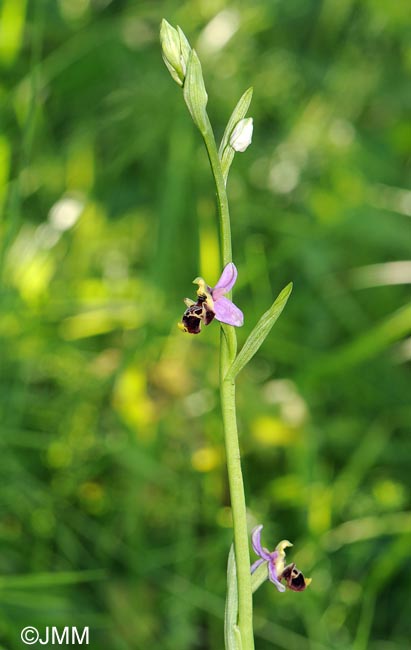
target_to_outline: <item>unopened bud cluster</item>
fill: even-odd
[[[210,133],[210,126],[206,110],[208,99],[202,72],[201,64],[196,52],[191,47],[185,35],[179,26],[175,28],[164,19],[161,24],[160,35],[163,59],[172,77],[183,90],[184,99],[194,122],[204,136]],[[224,180],[226,180],[235,152],[244,152],[251,143],[253,131],[253,119],[245,116],[252,97],[252,91],[250,87],[243,95],[233,112],[227,125],[220,148],[219,153]]]
[[[183,32],[178,25],[176,30],[164,18],[161,23],[160,36],[163,59],[173,79],[181,86],[183,86],[186,74],[188,59],[190,54],[191,48],[189,43]]]

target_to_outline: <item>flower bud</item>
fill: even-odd
[[[186,37],[180,28],[174,29],[164,18],[161,24],[160,37],[163,59],[173,79],[181,86],[183,86],[186,74],[187,63],[191,48]]]
[[[206,110],[208,98],[204,82],[201,65],[198,57],[194,49],[192,49],[188,58],[186,76],[183,90],[184,98],[193,120],[196,125],[199,129],[201,133],[205,134],[207,130],[207,124],[208,120]]]
[[[253,118],[244,118],[239,121],[233,130],[230,139],[230,145],[235,151],[240,152],[244,152],[250,144],[252,140],[253,126]]]

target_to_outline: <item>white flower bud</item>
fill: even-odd
[[[253,129],[253,118],[245,118],[240,120],[234,128],[230,137],[230,145],[235,151],[240,152],[244,152],[251,143],[252,139]]]

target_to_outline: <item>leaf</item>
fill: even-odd
[[[186,75],[183,91],[184,91],[184,98],[193,120],[203,135],[207,132],[207,128],[208,120],[206,112],[206,108],[208,97],[203,78],[201,64],[195,50],[191,50],[188,60]]]
[[[293,284],[289,283],[280,293],[269,310],[264,313],[248,337],[239,353],[228,370],[227,374],[227,378],[234,379],[235,377],[257,352],[282,312],[292,291]]]
[[[242,647],[240,631],[237,624],[238,614],[238,591],[236,569],[234,546],[232,544],[231,546],[228,558],[227,573],[227,591],[225,611],[225,622],[224,626],[225,644],[226,650],[242,650]]]
[[[253,88],[249,87],[244,93],[238,102],[227,124],[219,149],[219,156],[222,163],[222,169],[225,182],[228,176],[228,174],[235,152],[229,144],[229,140],[232,132],[238,122],[245,117],[246,114],[250,105],[253,93]]]
[[[29,574],[9,575],[0,576],[0,590],[39,588],[48,588],[58,586],[74,584],[104,579],[106,576],[104,570],[97,569],[98,570],[73,571],[59,572],[53,573],[49,572]]]
[[[321,360],[321,363],[316,362],[310,367],[309,375],[313,377],[331,375],[353,367],[375,357],[393,343],[410,334],[411,330],[411,306],[408,302],[381,322],[371,328],[354,340],[335,350]]]

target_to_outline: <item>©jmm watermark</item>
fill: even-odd
[[[21,640],[28,645],[33,645],[37,643],[44,645],[48,644],[65,645],[76,645],[89,644],[89,627],[85,627],[81,630],[78,630],[77,627],[72,627],[66,626],[63,628],[59,628],[55,626],[45,628],[43,633],[41,635],[38,629],[32,626],[26,626],[21,632]]]

